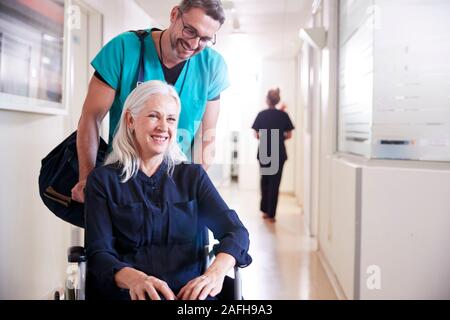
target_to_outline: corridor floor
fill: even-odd
[[[322,266],[317,252],[311,250],[312,245],[309,236],[307,235],[301,208],[297,205],[294,197],[286,195],[280,195],[276,223],[270,223],[263,219],[259,209],[259,193],[255,191],[243,191],[235,187],[223,187],[219,189],[220,193],[230,207],[236,211],[250,233],[250,254],[254,261],[249,267],[242,269],[243,285],[243,295],[246,300],[329,300],[337,298]]]

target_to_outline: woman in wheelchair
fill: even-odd
[[[113,149],[106,161],[105,166],[95,169],[89,176],[85,190],[86,240],[88,260],[87,299],[129,299],[136,300],[210,299],[216,297],[222,289],[225,276],[236,264],[243,268],[251,263],[251,258],[248,254],[249,242],[248,232],[234,211],[229,209],[200,165],[183,163],[185,159],[176,142],[178,117],[180,112],[180,100],[174,88],[160,81],[149,81],[138,86],[127,98],[113,142]],[[215,248],[216,259],[205,271],[203,265],[202,232],[206,228],[210,229],[219,243]]]

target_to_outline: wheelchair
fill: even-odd
[[[73,187],[78,181],[79,172],[78,171],[77,150],[76,146],[77,132],[75,131],[44,158],[39,176],[39,192],[42,200],[49,210],[61,219],[75,226],[83,228],[84,224],[84,214],[83,205],[77,202],[71,200],[71,191]],[[76,246],[68,248],[68,261],[77,270],[72,270],[66,279],[64,295],[64,299],[69,300],[85,300],[90,295],[86,295],[87,259],[85,248],[80,246]],[[241,276],[239,267],[234,266],[234,279],[226,276],[223,286],[222,292],[226,290],[226,294],[222,295],[223,300],[242,300],[241,280]],[[203,250],[202,254],[204,258],[203,265],[203,272],[209,266],[214,256],[212,247],[209,243],[209,233],[206,228],[205,232],[200,232],[199,239],[199,250]],[[96,166],[97,167],[104,163],[108,148],[108,144],[101,138],[97,155]],[[53,295],[56,300],[61,300],[61,293],[58,291]]]
[[[73,246],[68,249],[68,263],[72,264],[72,266],[77,266],[75,271],[73,267],[69,275],[65,284],[64,300],[86,300],[86,296],[87,256],[85,248],[81,246]],[[240,268],[236,265],[234,268],[234,278],[226,276],[224,281],[222,290],[217,297],[220,300],[230,301],[231,300],[243,300],[242,291],[242,281]],[[214,245],[209,244],[209,230],[206,229],[203,233],[202,237],[203,249],[203,272],[207,269],[214,259]],[[55,300],[61,300],[61,294],[57,291],[54,297]]]

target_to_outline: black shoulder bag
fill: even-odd
[[[40,195],[46,207],[58,217],[67,222],[79,227],[84,228],[84,204],[71,200],[71,189],[78,183],[79,173],[76,142],[77,138],[77,131],[75,131],[61,143],[50,152],[41,162],[41,168],[38,182]],[[139,38],[141,48],[139,62],[139,69],[137,81],[137,86],[144,81],[144,55],[145,51],[144,44],[145,37],[149,36],[149,32],[144,30],[133,31]],[[107,153],[108,145],[101,137],[96,162],[96,167],[100,166],[104,163]]]

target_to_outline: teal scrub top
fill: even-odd
[[[197,131],[201,123],[207,102],[219,96],[229,85],[227,66],[222,56],[212,48],[206,48],[202,51],[188,60],[174,86],[180,96],[182,106],[178,126],[178,142],[183,152],[187,155]],[[91,63],[93,67],[110,86],[117,91],[110,112],[109,142],[111,143],[122,112],[123,105],[127,97],[136,86],[138,74],[140,51],[140,42],[137,36],[132,32],[125,32],[116,37],[104,46]],[[145,55],[144,60],[145,68],[144,81],[153,80],[165,81],[162,67],[152,37],[148,35],[145,39]]]

